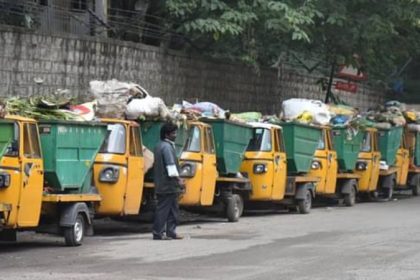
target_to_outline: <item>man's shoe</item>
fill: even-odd
[[[170,236],[171,239],[180,240],[184,239],[184,236],[180,235],[176,235],[174,236]]]
[[[153,236],[153,240],[171,240],[172,238],[171,237],[163,236]]]

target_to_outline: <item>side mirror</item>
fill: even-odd
[[[9,144],[7,148],[6,154],[10,156],[17,156],[19,153],[19,148],[18,141],[16,140],[12,140]]]
[[[19,149],[18,142],[17,140],[14,140],[12,141],[10,147],[11,145],[11,152],[13,153],[17,153]]]

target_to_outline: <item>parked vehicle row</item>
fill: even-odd
[[[180,198],[180,206],[189,209],[221,209],[229,222],[237,222],[245,209],[280,207],[297,210],[303,214],[309,213],[314,199],[325,198],[342,200],[346,206],[353,206],[358,198],[369,200],[389,200],[394,190],[411,188],[415,196],[420,192],[420,133],[404,131],[402,127],[378,130],[373,128],[367,128],[352,134],[347,129],[291,123],[274,124],[264,123],[240,123],[222,119],[203,119],[199,121],[189,121],[186,127],[181,127],[176,143],[181,175],[186,181],[185,191]],[[0,120],[0,236],[2,240],[11,241],[16,240],[16,231],[31,230],[62,235],[68,247],[82,244],[84,235],[93,234],[93,222],[94,218],[134,216],[139,215],[154,207],[153,179],[150,171],[144,175],[143,145],[152,150],[159,140],[159,132],[162,122],[137,122],[113,119],[103,119],[97,122],[40,121],[14,116]]]

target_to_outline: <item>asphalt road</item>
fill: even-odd
[[[230,224],[219,218],[194,217],[179,227],[179,232],[186,236],[185,240],[151,241],[150,225],[108,221],[99,221],[96,226],[96,236],[86,238],[83,246],[74,248],[63,247],[62,238],[30,233],[21,233],[19,243],[11,245],[0,245],[0,279],[87,279],[91,280],[126,279],[295,279],[303,280],[332,279],[351,279],[420,279],[420,198],[399,196],[397,200],[385,203],[362,203],[350,208],[340,206],[316,208],[308,215],[277,213],[249,213],[237,223]]]

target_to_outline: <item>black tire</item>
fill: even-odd
[[[349,194],[344,194],[344,202],[345,206],[350,207],[354,206],[356,202],[356,187],[354,186],[352,186]]]
[[[5,242],[16,242],[17,240],[17,231],[13,229],[2,229],[4,230],[0,230],[0,241]]]
[[[229,222],[237,222],[241,216],[244,208],[243,201],[241,196],[237,194],[232,194],[226,201],[226,216]]]
[[[390,187],[392,188],[387,188],[383,190],[383,198],[388,201],[392,199],[394,186]]]
[[[378,191],[378,195],[376,201],[381,202],[387,202],[391,200],[393,195],[393,192],[396,187],[396,179],[394,174],[392,175],[388,175],[390,185],[384,186],[386,187],[382,186],[381,187]]]
[[[85,221],[85,219],[83,215],[79,213],[76,218],[74,225],[70,227],[65,227],[64,230],[64,234],[65,242],[66,246],[72,246],[70,247],[80,246],[82,243],[85,233],[86,226]]]
[[[297,201],[297,205],[299,213],[302,214],[309,214],[312,206],[312,194],[310,190],[308,188],[305,193],[305,199],[301,199]]]
[[[372,192],[368,192],[367,197],[368,201],[371,202],[375,202],[378,198],[378,191],[370,191]]]
[[[420,192],[420,176],[417,174],[416,173],[414,180],[414,185],[410,186],[412,187],[412,195],[415,196],[419,196]]]

